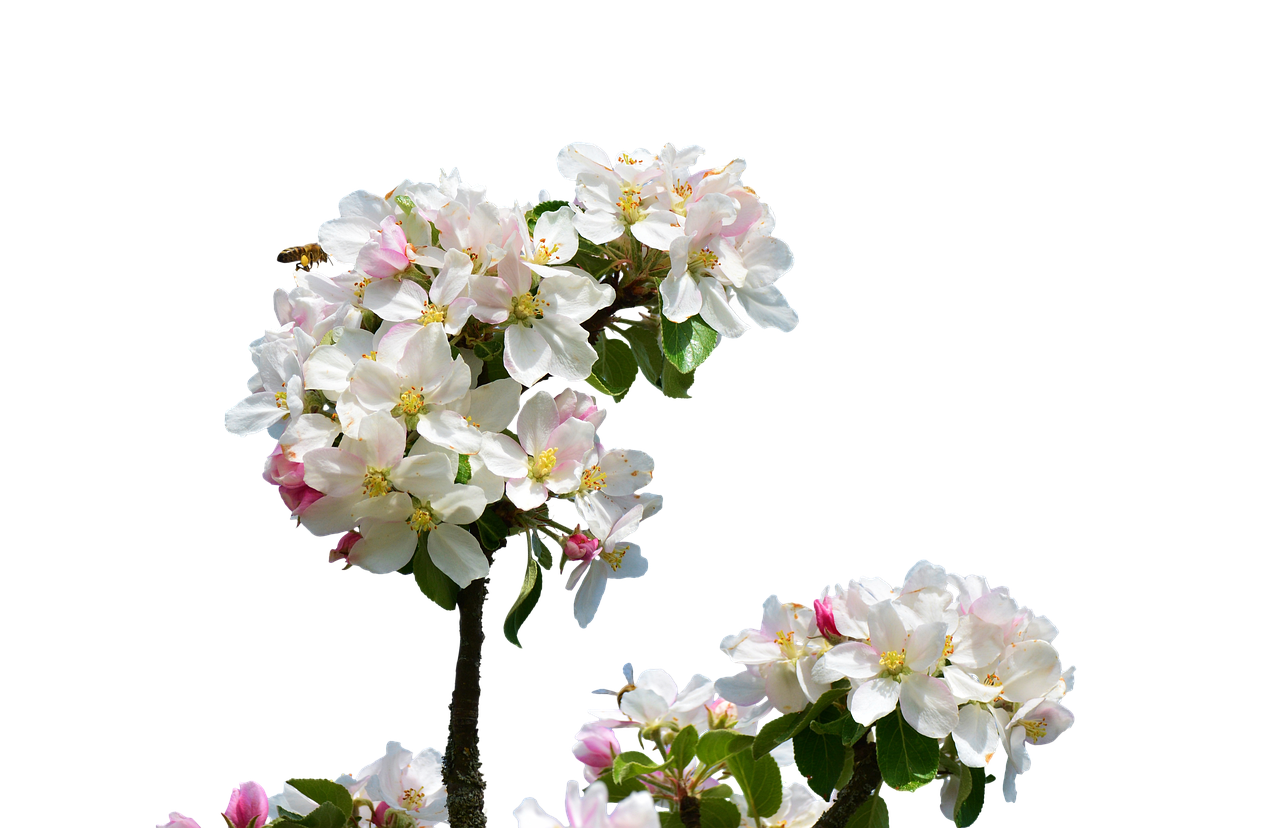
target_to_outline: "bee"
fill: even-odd
[[[295,270],[301,269],[309,272],[312,265],[328,261],[328,256],[317,242],[305,245],[286,248],[277,255],[277,261],[285,263],[296,262]]]

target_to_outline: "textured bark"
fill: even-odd
[[[818,820],[813,828],[844,828],[857,809],[874,795],[882,780],[877,761],[875,746],[865,736],[853,746],[855,762],[853,774],[849,781],[839,792],[831,806]]]
[[[696,796],[686,795],[679,799],[679,816],[682,823],[686,828],[700,828],[700,802]]]
[[[450,709],[448,742],[443,763],[443,779],[447,792],[447,808],[451,828],[484,828],[486,821],[483,808],[485,783],[482,776],[478,740],[478,723],[480,692],[480,671],[481,649],[484,638],[482,623],[483,604],[487,594],[488,579],[478,579],[459,592],[457,602],[459,617],[460,640],[455,675],[455,684]]]

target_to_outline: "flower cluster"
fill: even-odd
[[[268,797],[261,786],[254,782],[245,783],[232,793],[224,818],[229,828],[263,828],[269,824],[278,828],[315,824],[354,825],[364,828],[414,828],[437,825],[447,820],[440,753],[427,749],[415,755],[396,742],[389,742],[385,755],[366,766],[355,777],[344,775],[333,780],[303,779],[290,780],[279,795]],[[169,822],[156,828],[200,828],[195,820],[174,811]]]
[[[730,821],[809,828],[827,808],[824,801],[849,778],[859,744],[868,742],[888,785],[908,791],[941,777],[942,811],[960,825],[970,825],[981,808],[988,767],[1001,749],[1005,755],[1005,797],[1013,802],[1016,776],[1030,769],[1029,746],[1052,743],[1074,720],[1060,700],[1072,688],[1074,668],[1065,670],[1052,643],[1058,631],[1049,621],[1016,603],[1005,588],[991,589],[980,576],[961,578],[923,561],[913,567],[900,588],[874,578],[826,588],[811,606],[767,599],[760,627],[726,637],[720,646],[744,671],[715,682],[697,675],[682,689],[661,669],[634,674],[627,664],[623,689],[595,691],[618,696],[618,713],[605,713],[579,730],[574,750],[588,782],[603,783],[615,799],[631,790],[644,790],[659,807],[683,813],[691,797]],[[658,756],[623,749],[618,733],[636,728],[642,748],[648,741]],[[783,786],[778,766],[793,763],[805,781]],[[773,787],[759,781],[776,775]],[[723,785],[731,779],[741,791]]]

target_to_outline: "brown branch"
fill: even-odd
[[[685,794],[679,800],[679,817],[685,828],[700,828],[700,800],[695,796]]]
[[[864,736],[853,747],[855,764],[853,773],[847,784],[841,789],[830,807],[820,817],[813,828],[844,828],[857,809],[874,795],[882,780],[876,756],[875,745]]]
[[[484,828],[486,821],[483,808],[485,783],[482,775],[478,741],[481,648],[484,640],[482,624],[483,604],[487,595],[488,578],[480,578],[459,591],[457,602],[460,638],[455,675],[455,684],[450,709],[448,742],[443,764],[443,779],[447,792],[446,804],[451,828]]]

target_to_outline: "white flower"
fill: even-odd
[[[835,646],[819,660],[814,676],[832,679],[845,675],[856,683],[848,698],[848,708],[857,722],[869,726],[901,705],[903,716],[911,727],[923,735],[942,739],[955,728],[959,718],[956,703],[946,684],[934,676],[945,647],[946,626],[939,621],[907,629],[893,601],[883,601],[871,607],[868,614],[869,643],[849,642]]]
[[[457,400],[442,407],[433,406],[418,419],[417,431],[432,443],[462,454],[474,455],[480,452],[486,435],[499,433],[509,427],[518,410],[521,387],[514,379],[503,378],[471,390]]]
[[[392,277],[376,281],[364,289],[363,305],[388,322],[404,322],[415,321],[421,324],[441,323],[446,334],[455,335],[465,324],[476,304],[474,300],[464,294],[468,290],[473,265],[467,254],[452,248],[438,261],[439,271],[431,280],[429,291],[410,278]]]
[[[556,403],[548,393],[540,391],[528,399],[517,418],[518,443],[505,435],[499,434],[486,436],[479,455],[488,470],[507,479],[506,491],[513,504],[524,510],[533,509],[545,502],[550,494],[564,494],[574,491],[579,487],[584,458],[594,445],[594,428],[588,423],[572,417],[560,423]]]
[[[458,399],[467,392],[472,374],[462,358],[451,358],[449,345],[442,326],[401,323],[386,332],[379,343],[376,359],[362,359],[355,365],[347,391],[340,395],[337,404],[337,415],[345,433],[371,412],[384,411],[413,424],[428,405],[442,405]]]
[[[639,577],[646,573],[648,565],[636,543],[619,543],[636,530],[643,518],[643,507],[638,505],[626,511],[610,502],[596,502],[583,509],[590,529],[598,544],[582,547],[583,556],[566,581],[566,589],[571,590],[580,585],[574,601],[574,615],[580,626],[585,628],[595,616],[608,580]]]
[[[677,691],[677,685],[668,673],[657,668],[641,672],[633,684],[633,688],[622,692],[618,707],[644,733],[659,728],[668,728],[677,731],[688,725],[700,726],[700,732],[707,729],[706,705],[715,695],[714,683],[703,675],[694,675],[682,690]]]
[[[604,782],[594,782],[579,796],[578,783],[571,781],[567,784],[566,797],[567,828],[658,828],[660,824],[652,797],[648,791],[633,793],[617,804],[612,814],[608,813],[608,790]],[[526,798],[514,812],[517,822],[517,828],[566,828],[544,811],[533,798]]]
[[[827,803],[805,784],[796,782],[783,789],[781,805],[776,813],[769,817],[760,819],[759,828],[812,828],[826,809]],[[748,816],[749,808],[745,798],[739,794],[735,794],[731,799],[738,807],[741,818],[740,828],[757,828],[756,821]]]
[[[773,707],[784,713],[802,709],[828,689],[830,679],[820,678],[814,674],[815,659],[826,646],[825,640],[818,634],[812,610],[795,603],[782,604],[775,595],[765,601],[761,628],[745,629],[738,634],[725,637],[720,644],[721,649],[736,662],[755,667],[757,673],[737,676],[718,684],[718,692],[735,703],[752,695],[750,688],[758,681]]]
[[[300,416],[304,410],[304,382],[300,365],[299,352],[305,350],[308,354],[314,341],[299,329],[291,338],[267,341],[255,346],[251,351],[259,370],[252,383],[261,388],[226,412],[225,423],[227,430],[237,434],[245,435],[266,429],[272,437],[279,438],[285,429],[287,418]]]
[[[472,281],[471,296],[477,303],[472,315],[489,324],[507,323],[505,331],[504,365],[510,375],[526,387],[532,386],[546,373],[569,380],[581,380],[589,376],[597,355],[588,341],[588,333],[580,326],[597,311],[610,305],[614,299],[613,287],[598,284],[591,277],[579,275],[558,275],[542,278],[534,293],[531,270],[517,255],[508,255],[498,263],[498,277],[477,276]]]
[[[577,232],[596,243],[603,244],[619,237],[629,228],[636,239],[649,247],[665,251],[681,232],[681,217],[669,209],[670,202],[645,191],[645,184],[663,173],[652,156],[643,150],[620,154],[613,160],[600,148],[587,144],[572,144],[561,150],[556,162],[561,174],[576,181],[576,197],[586,210],[573,216]]]
[[[385,802],[393,808],[402,810],[419,821],[419,825],[433,825],[447,820],[446,791],[443,784],[441,755],[430,748],[414,755],[396,742],[388,742],[385,756],[362,769],[358,777],[366,779],[365,788],[371,800]]]

